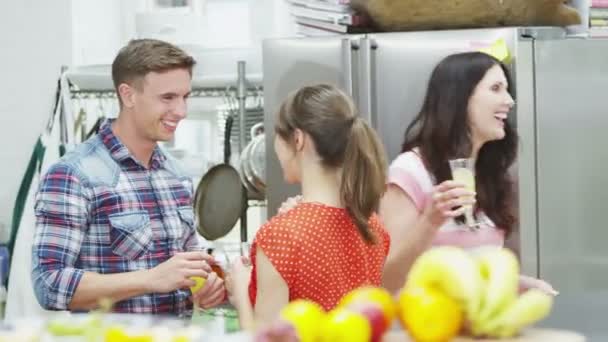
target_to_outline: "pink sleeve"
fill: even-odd
[[[432,187],[428,174],[422,163],[414,153],[409,152],[399,156],[391,165],[388,172],[388,184],[394,184],[401,188],[411,199],[419,211],[423,210]]]

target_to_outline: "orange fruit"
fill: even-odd
[[[440,342],[449,341],[457,335],[461,328],[463,321],[463,311],[459,303],[452,298],[437,289],[431,288],[415,287],[417,288],[407,288],[402,291],[399,298],[399,319],[412,338],[417,342]]]
[[[291,323],[295,329],[301,342],[308,342],[317,341],[320,332],[320,328],[326,316],[325,311],[317,304],[311,301],[300,299],[291,302],[281,310],[280,315],[282,319]]]
[[[350,311],[345,308],[338,307],[330,312],[329,313],[322,327],[322,332],[319,341],[324,342],[346,341],[351,342],[369,342],[372,336],[372,333],[370,325],[365,317],[361,314]]]
[[[343,297],[339,303],[338,307],[347,307],[352,304],[359,303],[369,303],[377,305],[382,311],[386,322],[386,326],[389,327],[397,314],[397,308],[394,300],[391,294],[387,290],[377,287],[367,286],[365,287],[361,287],[353,290]]]

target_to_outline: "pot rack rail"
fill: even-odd
[[[238,115],[239,132],[238,147],[240,152],[244,149],[246,141],[246,102],[247,98],[261,97],[263,93],[262,79],[261,75],[252,75],[248,78],[246,71],[246,61],[237,61],[236,81],[230,81],[230,77],[207,78],[201,79],[195,75],[190,96],[194,98],[222,98],[236,99],[234,109],[231,115]],[[109,66],[93,66],[94,72],[86,67],[64,70],[64,76],[69,94],[67,97],[72,100],[110,99],[114,99],[117,95],[112,85]]]

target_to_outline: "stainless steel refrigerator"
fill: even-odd
[[[514,242],[519,250],[523,272],[541,277],[552,283],[561,293],[556,302],[556,307],[561,307],[552,318],[562,326],[581,329],[579,323],[568,325],[572,318],[581,319],[569,308],[586,294],[598,299],[586,306],[608,311],[608,233],[605,214],[608,210],[608,114],[606,95],[608,90],[608,40],[566,39],[561,29],[535,29],[502,28],[492,29],[394,33],[362,35],[345,35],[323,38],[274,39],[263,42],[263,61],[267,160],[266,165],[268,217],[274,215],[281,202],[300,190],[285,184],[273,148],[273,127],[277,107],[289,92],[305,84],[327,82],[339,85],[353,96],[362,114],[379,133],[391,161],[398,155],[405,128],[420,108],[430,73],[439,60],[451,53],[474,50],[503,38],[512,53],[510,68],[513,73],[517,105],[511,119],[517,126],[521,141],[516,170],[518,178],[519,227]],[[599,318],[587,318],[584,331],[608,331]]]

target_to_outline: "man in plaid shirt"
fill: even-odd
[[[112,76],[120,104],[118,119],[108,121],[102,125],[97,135],[81,144],[49,169],[43,178],[36,198],[35,211],[37,220],[33,254],[32,276],[37,299],[44,308],[54,310],[88,310],[96,307],[100,299],[110,298],[116,302],[114,310],[118,312],[145,313],[181,313],[191,308],[193,301],[204,307],[216,306],[226,298],[223,281],[209,268],[214,258],[196,249],[197,241],[192,206],[192,182],[180,169],[174,160],[159,149],[157,142],[171,140],[180,120],[185,119],[194,59],[179,48],[161,41],[144,39],[132,41],[119,52],[112,66]],[[191,276],[207,277],[204,287],[193,296],[187,288],[195,283]]]

